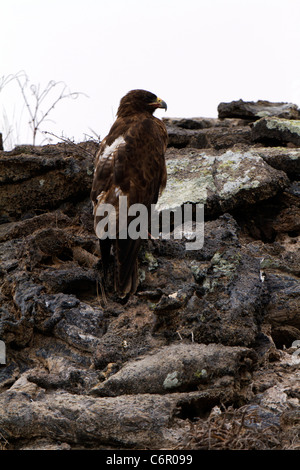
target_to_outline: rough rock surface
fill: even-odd
[[[176,118],[174,119],[164,119],[168,131],[170,147],[179,148],[189,147],[201,149],[215,148],[216,149],[224,149],[229,148],[237,143],[242,144],[247,144],[251,142],[251,129],[248,121],[238,120],[222,120],[202,118],[187,119],[185,120]]]
[[[236,393],[235,387],[237,383],[239,389],[238,394],[242,395],[242,388],[246,385],[246,395],[249,375],[253,369],[256,359],[255,354],[247,348],[229,347],[217,344],[190,344],[180,343],[162,347],[154,353],[150,353],[143,357],[128,363],[118,372],[99,385],[93,388],[91,393],[101,396],[116,396],[124,394],[151,393],[163,394],[168,392],[199,390],[207,392],[210,388],[214,394],[224,390],[224,385],[227,385],[226,398]],[[226,370],[223,366],[223,360],[226,365]]]
[[[160,199],[158,206],[158,210],[169,209],[174,209],[186,203],[201,203],[205,205],[205,212],[208,217],[223,213],[239,207],[246,206],[273,196],[283,189],[288,186],[289,180],[285,172],[276,170],[269,165],[254,151],[229,150],[215,154],[186,148],[181,150],[170,149],[167,153],[167,162],[168,180],[166,189]]]
[[[0,449],[65,449],[300,449],[299,355],[300,325],[300,190],[299,173],[300,149],[294,141],[292,149],[275,139],[253,142],[253,115],[241,117],[177,119],[166,119],[170,140],[167,153],[168,185],[158,204],[158,210],[182,208],[186,204],[204,204],[204,245],[195,249],[186,249],[196,238],[194,210],[192,226],[175,227],[174,237],[145,240],[139,254],[140,284],[137,293],[126,302],[121,302],[108,292],[104,300],[99,274],[99,246],[93,230],[92,212],[89,197],[96,144],[92,142],[75,145],[62,144],[40,147],[24,146],[0,154],[0,202],[1,210],[0,241],[0,338],[6,345],[6,364],[0,364]]]
[[[241,100],[225,103],[220,103],[218,107],[218,114],[219,118],[237,118],[257,120],[263,117],[270,117],[274,116],[287,119],[300,119],[300,111],[296,104],[279,102],[275,103],[262,100],[255,102],[252,101],[248,102]]]
[[[0,210],[2,222],[8,222],[11,217],[24,218],[32,212],[55,208],[64,201],[80,199],[85,195],[89,186],[93,172],[93,162],[92,153],[95,149],[95,145],[86,143],[77,148],[72,145],[60,144],[56,146],[51,145],[43,147],[20,146],[9,152],[4,152],[1,158],[0,167]]]
[[[284,145],[291,144],[300,147],[300,120],[291,120],[274,117],[270,118],[265,118],[265,117],[253,123],[252,132],[252,137],[255,142],[262,142],[268,144],[279,144]]]

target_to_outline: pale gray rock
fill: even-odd
[[[183,391],[209,390],[222,388],[226,382],[228,397],[240,394],[240,398],[247,395],[247,389],[252,370],[255,365],[256,358],[252,351],[246,348],[236,347],[228,347],[216,344],[179,343],[166,346],[143,357],[125,364],[121,370],[102,383],[92,389],[91,393],[100,396],[116,396],[126,394],[149,393],[158,393],[162,394]]]
[[[156,207],[158,211],[176,209],[187,203],[204,204],[206,214],[211,215],[224,212],[239,207],[246,206],[273,196],[287,186],[289,181],[285,173],[271,167],[254,151],[227,150],[223,153],[215,154],[193,149],[169,149],[167,153],[167,167],[168,177],[167,186],[159,200]]]

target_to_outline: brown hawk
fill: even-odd
[[[138,272],[137,257],[142,238],[133,239],[128,236],[124,239],[120,234],[121,228],[119,224],[122,215],[119,210],[119,204],[121,196],[127,196],[127,206],[124,211],[134,204],[143,204],[150,213],[151,204],[156,204],[159,196],[166,185],[167,175],[164,155],[166,150],[168,138],[165,125],[161,120],[153,116],[153,112],[158,108],[168,109],[166,103],[151,92],[143,90],[131,90],[121,100],[117,113],[117,117],[108,134],[101,143],[96,156],[94,176],[91,193],[91,198],[94,209],[94,227],[99,238],[104,280],[111,261],[114,261],[114,290],[121,298],[136,291],[138,283]],[[104,204],[111,204],[115,210],[116,226],[116,237],[100,237],[98,228],[107,216],[107,212],[103,213]],[[128,216],[127,223],[132,220]]]

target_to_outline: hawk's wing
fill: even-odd
[[[127,196],[127,207],[137,203],[143,204],[150,211],[151,204],[156,204],[160,192],[165,188],[167,176],[164,155],[167,144],[167,133],[164,125],[157,117],[137,115],[127,119],[123,118],[117,119],[110,132],[101,144],[96,160],[94,177],[91,194],[94,207],[95,227],[96,232],[104,216],[98,215],[101,203],[111,204],[115,209],[117,228],[116,234],[118,235],[119,211],[119,196]],[[133,240],[129,238],[124,240],[117,237],[115,244],[116,271],[115,286],[120,294],[135,291],[137,282],[137,275],[136,260],[141,239]],[[110,250],[111,240],[100,240],[101,255],[104,263],[108,262]]]

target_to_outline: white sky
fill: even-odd
[[[45,87],[50,80],[65,82],[71,90],[85,93],[89,97],[81,96],[76,100],[67,99],[58,103],[50,116],[55,122],[45,122],[42,129],[80,141],[93,130],[103,138],[113,123],[120,99],[129,89],[142,88],[152,91],[168,103],[168,111],[156,111],[157,117],[217,117],[217,105],[222,101],[261,99],[292,102],[300,106],[300,0],[83,0],[1,0],[0,57],[0,77],[24,70],[32,83]],[[0,130],[4,130],[4,113],[17,131],[18,143],[30,142],[31,134],[27,129],[28,116],[16,84],[10,83],[0,92]]]

